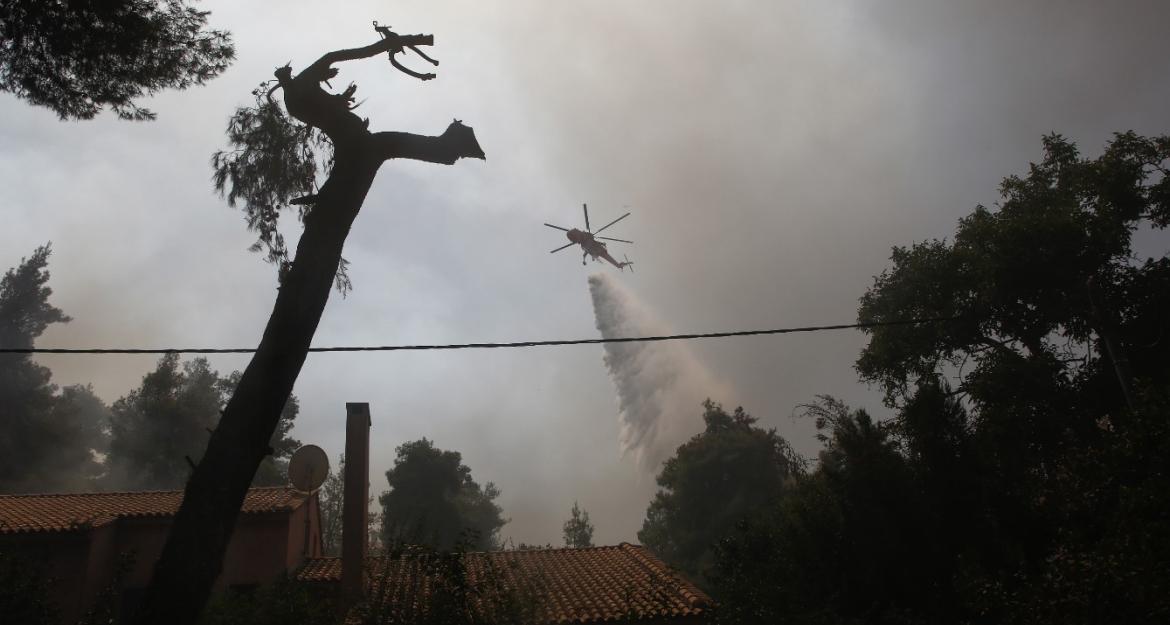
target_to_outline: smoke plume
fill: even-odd
[[[729,396],[727,385],[719,381],[702,365],[683,341],[606,343],[604,361],[617,388],[619,404],[620,441],[623,453],[633,453],[643,469],[653,474],[683,441],[701,430],[701,404],[706,397],[718,401]],[[672,334],[671,329],[643,306],[631,292],[604,274],[594,274],[589,280],[597,327],[603,338]]]

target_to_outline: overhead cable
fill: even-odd
[[[785,334],[923,324],[953,321],[959,317],[933,317],[912,319],[770,329],[651,336],[507,342],[398,345],[311,347],[307,351],[312,353],[333,352],[370,352],[516,348],[619,343],[650,342]],[[19,354],[162,354],[173,353],[196,354],[240,354],[257,352],[256,348],[26,348],[0,348],[0,353]]]

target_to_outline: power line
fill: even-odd
[[[510,342],[365,346],[310,347],[309,352],[357,352],[447,350],[470,349],[514,348],[617,343],[650,342],[783,334],[923,324],[953,321],[959,317],[933,317],[914,319],[771,329],[653,336]],[[257,352],[256,348],[6,348],[0,348],[0,353],[21,354],[160,354],[175,353],[198,354],[240,354]]]

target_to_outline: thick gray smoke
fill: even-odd
[[[702,429],[701,404],[707,397],[719,402],[730,396],[727,385],[717,380],[698,360],[684,341],[606,343],[604,361],[617,388],[619,403],[620,442],[624,453],[633,453],[642,468],[653,473],[675,452],[677,446]],[[629,290],[603,273],[588,277],[598,329],[604,338],[671,334],[671,329],[646,309]]]

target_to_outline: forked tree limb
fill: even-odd
[[[280,85],[284,90],[286,108],[293,117],[324,132],[333,142],[336,147],[365,143],[369,136],[369,122],[352,113],[350,105],[354,90],[353,85],[342,94],[332,94],[325,91],[320,84],[338,75],[338,69],[332,66],[336,63],[373,57],[383,53],[392,54],[406,47],[433,44],[433,35],[398,35],[392,34],[375,43],[359,48],[337,50],[327,53],[293,78],[291,67],[281,67],[275,74]],[[447,152],[465,157],[484,158],[477,145],[467,147],[465,155],[457,149],[447,148]],[[392,142],[382,137],[372,149],[373,154],[393,153]],[[450,129],[444,135],[452,145],[460,142],[468,144],[462,132],[449,135]],[[412,153],[422,153],[417,149],[426,142],[414,142],[406,140],[403,148]],[[440,156],[420,159],[431,162],[448,163],[453,162]],[[415,77],[423,77],[415,72],[407,72]],[[397,158],[390,155],[383,158]]]
[[[306,68],[305,73],[311,76],[321,76],[327,74],[334,63],[370,58],[379,54],[400,51],[405,47],[426,46],[433,45],[433,35],[418,35],[393,35],[383,38],[379,42],[358,48],[338,50],[327,53]]]

